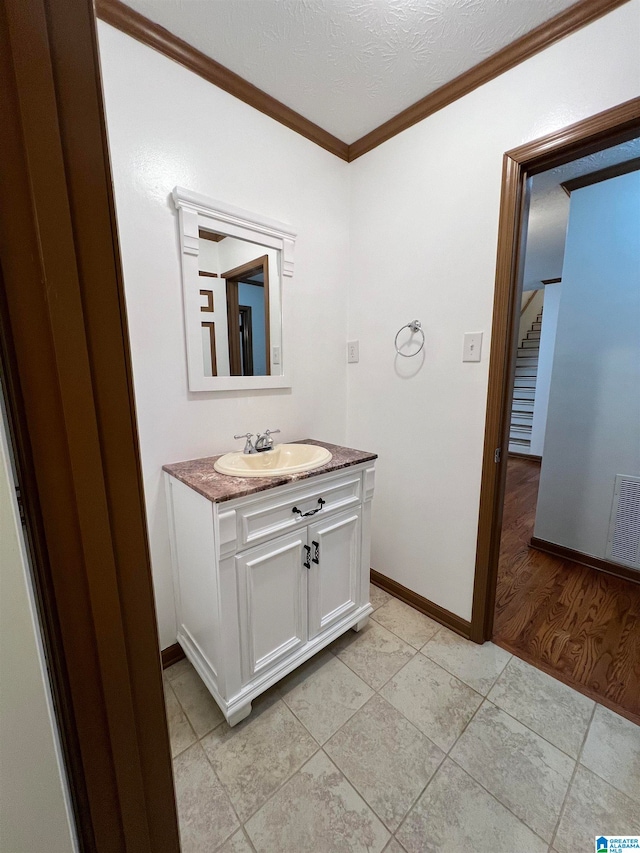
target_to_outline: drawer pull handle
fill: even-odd
[[[325,500],[319,497],[318,502],[319,506],[316,508],[305,513],[304,513],[298,508],[294,506],[291,512],[299,514],[300,518],[312,516],[319,512],[323,507]]]
[[[313,551],[313,555],[312,562],[317,565],[319,562],[319,542],[315,541],[312,541]]]
[[[307,545],[303,546],[306,552],[306,561],[302,563],[305,568],[309,569],[311,568],[310,561],[311,547]]]

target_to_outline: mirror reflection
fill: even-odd
[[[205,377],[226,376],[266,376],[280,374],[280,293],[279,250],[199,227],[199,252],[200,316],[204,373]]]

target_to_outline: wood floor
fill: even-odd
[[[533,532],[540,466],[538,462],[509,457],[495,614],[494,642],[628,718],[640,723],[640,586],[595,570],[539,552],[527,546]]]

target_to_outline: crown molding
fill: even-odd
[[[560,40],[628,2],[630,0],[581,0],[552,18],[425,97],[350,145],[349,150],[349,162],[354,160],[398,134],[526,60]]]
[[[628,0],[581,0],[433,92],[351,144],[342,141],[160,26],[138,13],[119,0],[95,0],[96,16],[123,32],[157,50],[220,88],[344,160],[351,162],[374,148],[576,31],[630,1]]]
[[[158,51],[206,80],[315,143],[343,160],[348,160],[348,145],[298,113],[157,24],[135,11],[119,0],[96,0],[95,7],[97,17],[137,40]]]

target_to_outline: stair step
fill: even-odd
[[[542,318],[542,309],[525,337],[521,342],[517,352],[509,440],[509,449],[518,452],[526,452],[530,449],[535,398]]]
[[[512,424],[510,427],[510,434],[517,434],[518,437],[526,437],[530,435],[532,430],[531,424]]]

